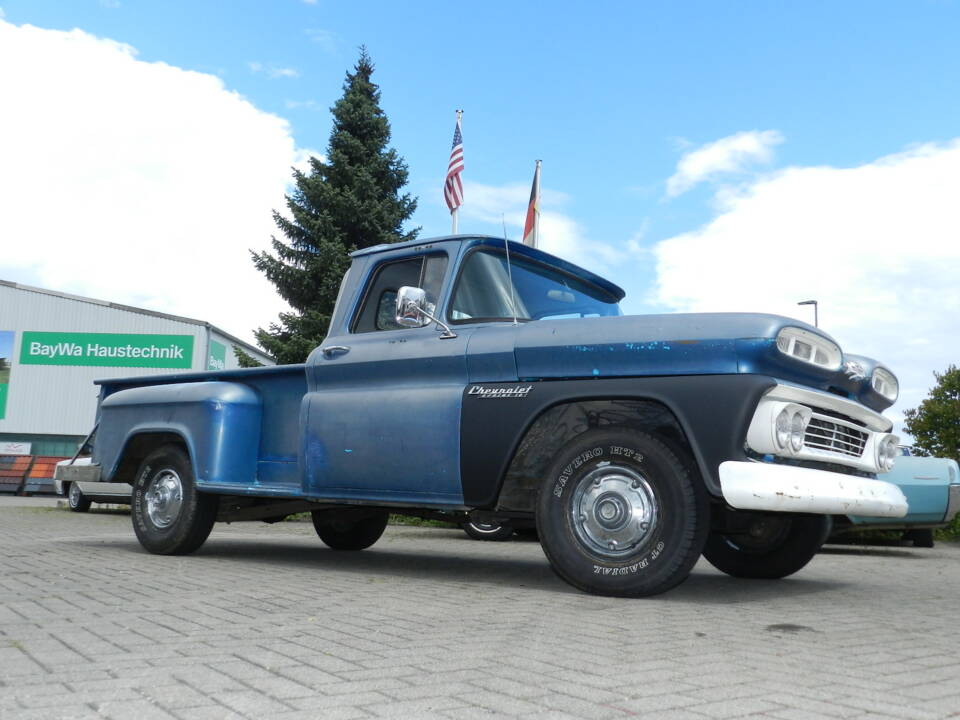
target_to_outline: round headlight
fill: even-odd
[[[891,441],[888,445],[887,450],[887,457],[889,466],[892,468],[896,461],[899,451],[897,445],[897,439],[892,437]]]
[[[790,417],[785,407],[777,416],[775,424],[775,437],[776,443],[779,448],[786,448],[790,438]]]
[[[880,470],[886,472],[892,469],[898,452],[897,444],[899,439],[893,435],[888,435],[878,444],[877,455],[877,463]]]
[[[803,446],[804,436],[806,428],[806,424],[802,414],[798,412],[792,416],[790,424],[790,448],[795,453],[799,452]]]

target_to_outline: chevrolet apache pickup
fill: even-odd
[[[829,532],[831,515],[903,516],[908,505],[898,488],[875,477],[891,468],[899,442],[882,412],[898,397],[898,381],[889,369],[871,359],[844,354],[832,337],[800,321],[768,314],[621,315],[622,288],[590,272],[538,249],[491,237],[460,235],[355,251],[340,290],[328,336],[303,365],[102,380],[92,458],[63,471],[89,496],[109,496],[116,483],[131,485],[133,528],[143,547],[156,554],[187,554],[201,547],[216,521],[273,520],[308,510],[321,541],[335,550],[361,550],[379,540],[390,512],[451,521],[536,527],[547,560],[561,578],[581,590],[613,596],[649,596],[682,583],[701,554],[718,569],[738,577],[780,578],[798,571],[814,556]]]

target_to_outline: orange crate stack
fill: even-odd
[[[53,480],[55,468],[58,462],[68,459],[67,457],[47,456],[36,456],[33,463],[28,472],[23,489],[23,493],[53,493],[54,489]]]
[[[31,466],[33,460],[33,456],[17,455],[0,455],[0,492],[18,493],[22,488],[24,479]]]

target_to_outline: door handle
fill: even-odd
[[[339,354],[343,354],[348,352],[350,350],[349,346],[332,345],[322,348],[322,352],[325,357],[329,358]]]

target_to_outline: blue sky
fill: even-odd
[[[777,128],[788,140],[777,154],[780,163],[855,165],[919,142],[953,138],[960,113],[960,10],[955,2],[652,3],[624,2],[603,4],[490,2],[451,9],[450,3],[247,1],[243,2],[2,0],[8,21],[62,29],[78,28],[136,46],[140,58],[216,74],[263,109],[289,119],[299,146],[323,150],[331,127],[328,109],[339,96],[344,71],[355,61],[357,46],[366,44],[377,65],[376,76],[394,132],[393,144],[410,164],[410,190],[421,199],[415,221],[429,235],[447,232],[448,220],[439,190],[456,108],[463,107],[467,179],[492,185],[529,181],[535,158],[544,160],[544,186],[571,196],[566,209],[581,221],[592,238],[618,241],[646,228],[648,240],[668,237],[708,217],[701,191],[671,202],[663,202],[663,184],[677,162],[681,139],[698,145],[743,130]],[[299,77],[271,77],[270,68],[295,70]],[[266,71],[250,72],[251,62],[261,63]]]
[[[506,213],[510,234],[516,237],[536,158],[543,159],[547,249],[562,250],[628,289],[628,312],[747,309],[781,312],[811,319],[794,301],[818,296],[824,327],[850,349],[886,358],[889,346],[915,342],[917,350],[893,357],[918,397],[931,372],[959,353],[938,340],[943,329],[957,330],[955,284],[939,272],[958,258],[942,248],[960,235],[956,204],[938,190],[956,183],[960,108],[960,5],[949,1],[876,2],[486,3],[242,1],[0,0],[5,24],[16,26],[27,50],[39,41],[22,30],[26,23],[46,30],[80,29],[94,38],[132,45],[141,69],[154,62],[215,77],[259,111],[287,120],[289,128],[257,134],[268,119],[259,116],[248,131],[243,109],[214,116],[240,157],[250,152],[252,174],[271,143],[322,153],[330,131],[329,108],[340,95],[343,78],[364,43],[372,56],[396,147],[411,168],[409,189],[421,202],[412,224],[423,226],[423,236],[446,234],[451,226],[441,192],[456,108],[462,107],[467,189],[460,230],[500,234],[500,213]],[[47,269],[44,258],[23,257],[0,267],[1,277],[145,304],[161,304],[190,315],[205,315],[244,336],[250,314],[232,318],[201,307],[187,312],[171,298],[118,284],[95,286]],[[242,254],[270,236],[269,201],[257,211],[267,222],[223,240],[219,252]],[[189,117],[192,107],[171,105],[166,112],[188,118],[179,136],[204,120]],[[910,235],[916,214],[925,217],[926,245]],[[102,100],[102,125],[121,111]],[[48,75],[21,86],[43,92]],[[62,110],[67,134],[76,105]],[[216,169],[211,166],[210,192],[217,192]],[[907,199],[910,187],[930,190]],[[90,141],[77,129],[76,145]],[[778,287],[754,281],[774,277]]]

